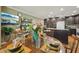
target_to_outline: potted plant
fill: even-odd
[[[2,27],[2,29],[1,29],[4,34],[6,35],[10,35],[12,33],[13,29],[12,27]]]

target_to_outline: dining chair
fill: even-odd
[[[79,37],[75,36],[74,37],[77,42],[75,47],[75,51],[73,52],[77,53],[77,51],[79,44]]]
[[[77,50],[79,43],[79,38],[76,37],[78,36],[73,35],[71,36],[69,36],[68,39],[69,43],[68,41],[69,44],[68,45],[64,45],[65,49],[66,54],[67,53],[76,53],[77,51]],[[70,52],[69,51],[70,49]]]
[[[69,31],[68,44],[69,45],[65,46],[65,48],[66,52],[65,50],[66,54],[68,51],[66,50],[70,50],[70,53],[74,53],[72,52],[76,53],[77,51],[77,50],[79,43],[79,39],[76,35],[76,29],[70,28]],[[70,39],[70,37],[71,37],[71,38]]]

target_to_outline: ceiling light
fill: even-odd
[[[73,13],[76,13],[78,11],[74,10]]]
[[[60,8],[60,11],[64,11],[64,9],[62,8]]]
[[[50,12],[50,14],[53,14],[53,12]]]
[[[75,14],[70,14],[73,15]]]

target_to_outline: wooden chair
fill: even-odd
[[[73,37],[76,39],[77,43],[75,49],[74,53],[75,52],[76,53],[78,48],[79,42],[79,37],[75,36]]]
[[[79,37],[78,39],[76,35],[76,30],[74,29],[69,30],[71,31],[62,30],[58,30],[54,31],[54,37],[60,40],[60,43],[61,41],[65,49],[66,54],[70,49],[70,52],[68,53],[71,53],[75,50],[76,53],[77,51],[78,46],[79,42],[79,39],[78,41]],[[76,47],[77,48],[75,48],[75,47]]]
[[[68,53],[74,53],[72,52],[76,53],[77,51],[78,46],[79,42],[78,38],[74,35],[73,35],[69,37],[68,38],[68,42],[69,40],[68,45],[64,45],[65,49],[65,52]],[[72,46],[69,45],[70,43],[71,45]],[[70,52],[67,51],[70,50]],[[70,39],[70,37],[71,37],[71,38]],[[75,51],[74,52],[74,50],[75,50]]]

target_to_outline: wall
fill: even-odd
[[[0,48],[1,46],[1,23],[0,24]],[[1,5],[0,7],[0,13],[1,11]],[[1,18],[0,17],[0,22],[1,22]]]
[[[1,12],[9,13],[10,14],[17,15],[17,11],[4,6],[2,6],[2,8]]]

